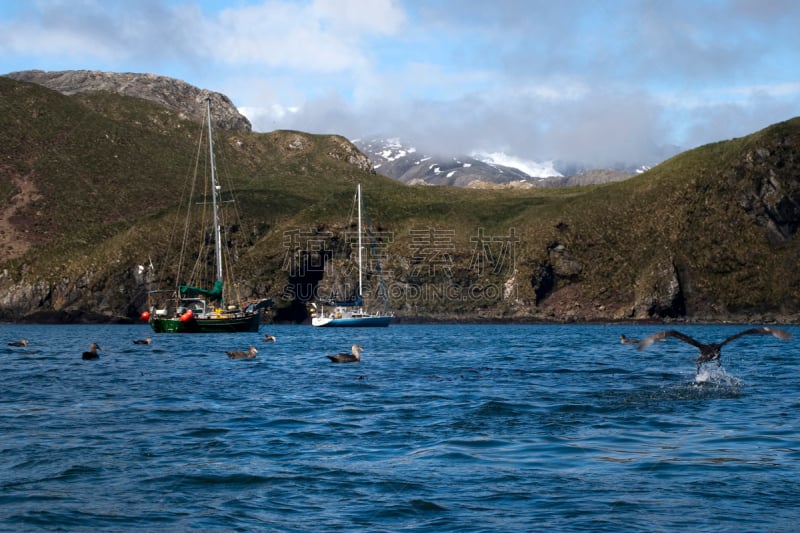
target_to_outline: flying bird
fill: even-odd
[[[19,341],[11,342],[8,343],[8,346],[19,347],[26,347],[29,343],[28,339],[23,338]]]
[[[248,351],[234,350],[236,351],[226,351],[227,356],[231,359],[250,359],[255,358],[258,351],[254,346],[250,346]]]
[[[354,344],[351,349],[351,353],[340,352],[340,353],[333,355],[326,356],[334,363],[355,363],[360,362],[361,357],[360,356],[361,352],[365,350],[360,345]]]
[[[103,350],[95,343],[91,343],[89,351],[83,352],[82,357],[83,360],[95,360],[99,359],[99,354],[98,356],[97,350]]]
[[[675,330],[668,330],[659,332],[651,335],[645,338],[638,343],[637,348],[639,350],[646,348],[655,342],[663,341],[669,337],[674,337],[700,349],[700,354],[696,360],[698,374],[702,364],[708,362],[716,360],[718,365],[721,366],[720,358],[722,346],[745,335],[770,335],[786,341],[792,337],[791,333],[781,329],[768,327],[758,327],[745,330],[730,336],[719,343],[704,344],[689,336]]]

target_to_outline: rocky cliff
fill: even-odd
[[[212,106],[212,120],[216,128],[234,131],[251,131],[252,127],[248,119],[241,115],[228,97],[220,93],[198,88],[181,80],[152,74],[122,73],[82,70],[56,71],[27,70],[5,74],[8,78],[38,84],[67,95],[89,92],[105,91],[150,100],[179,113],[182,117],[197,121],[204,117],[206,99],[210,97]]]

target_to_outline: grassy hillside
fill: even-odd
[[[800,307],[796,232],[800,219],[799,118],[740,139],[712,144],[680,155],[645,174],[620,183],[578,188],[518,190],[480,190],[443,187],[409,187],[346,162],[350,145],[344,138],[279,130],[268,134],[216,132],[217,164],[225,190],[236,196],[243,225],[237,236],[238,268],[247,296],[275,298],[279,309],[303,309],[285,295],[296,293],[292,284],[310,282],[290,275],[288,268],[311,238],[319,238],[333,259],[322,272],[321,288],[333,280],[336,264],[350,249],[342,244],[355,183],[363,183],[370,218],[382,237],[380,248],[394,308],[401,318],[577,320],[681,317],[693,319],[793,319]],[[185,177],[192,172],[200,126],[150,102],[103,92],[69,97],[33,85],[0,78],[0,251],[0,317],[17,318],[39,312],[81,311],[113,316],[136,316],[144,304],[144,288],[133,272],[135,265],[164,262]],[[279,310],[278,316],[301,318]]]

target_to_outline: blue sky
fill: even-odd
[[[338,133],[353,139],[378,135],[402,138],[423,150],[443,153],[502,152],[527,160],[565,159],[600,166],[621,162],[658,162],[665,144],[687,148],[747,134],[800,113],[800,2],[793,0],[479,0],[232,0],[0,0],[0,73],[31,69],[54,70],[81,69],[162,74],[228,95],[253,124],[255,130],[295,129],[317,133]]]

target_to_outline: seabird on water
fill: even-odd
[[[276,337],[272,335],[268,334],[265,334],[264,338],[262,340],[265,342],[276,342]]]
[[[704,344],[684,334],[674,330],[669,330],[658,332],[647,337],[638,343],[637,349],[641,350],[649,346],[655,342],[662,341],[669,337],[674,337],[699,348],[700,354],[696,360],[698,374],[703,363],[716,360],[718,365],[721,366],[720,358],[722,346],[744,335],[771,335],[783,340],[787,340],[792,337],[791,333],[781,329],[768,327],[758,327],[745,330],[730,336],[719,343]]]
[[[152,339],[151,337],[147,337],[143,339],[137,339],[132,342],[135,344],[146,344],[148,345],[152,343]]]
[[[11,342],[8,343],[8,346],[19,347],[26,347],[29,343],[28,339],[23,338],[19,341]]]
[[[250,359],[255,358],[258,351],[254,346],[250,346],[248,351],[243,351],[239,350],[233,351],[227,351],[226,353],[230,359]]]
[[[97,354],[97,350],[103,350],[95,343],[91,343],[89,351],[83,352],[82,357],[83,360],[94,360],[99,359],[99,355]]]
[[[640,340],[626,337],[623,333],[620,336],[620,343],[623,344],[638,344]]]
[[[360,355],[364,348],[359,345],[353,344],[351,349],[351,353],[347,353],[343,352],[333,355],[326,356],[334,363],[353,363],[360,362]]]

